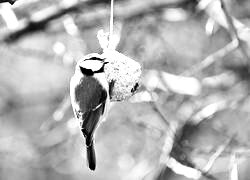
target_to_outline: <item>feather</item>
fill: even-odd
[[[91,170],[95,170],[96,166],[96,158],[95,153],[94,144],[93,142],[88,146],[86,146],[87,158],[87,163],[89,167]]]
[[[93,111],[88,112],[84,114],[85,121],[84,119],[81,128],[83,134],[86,140],[86,147],[87,159],[87,163],[89,167],[91,170],[95,170],[96,165],[96,161],[94,145],[94,133],[96,128],[98,127],[100,118],[104,111],[105,105],[106,104],[102,103],[103,104]]]

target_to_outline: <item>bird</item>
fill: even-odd
[[[92,53],[85,56],[76,63],[75,72],[70,81],[70,92],[71,102],[75,118],[79,120],[81,131],[85,138],[87,163],[89,168],[94,171],[96,167],[96,158],[94,144],[94,134],[97,128],[100,124],[102,120],[106,117],[109,106],[110,99],[109,90],[110,86],[105,76],[104,69],[106,62],[104,57],[96,53]]]

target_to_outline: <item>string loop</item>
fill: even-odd
[[[110,11],[110,20],[109,35],[109,42],[108,47],[109,49],[112,43],[111,41],[112,41],[113,32],[114,24],[114,0],[111,0]]]

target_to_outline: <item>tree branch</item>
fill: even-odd
[[[12,5],[18,0],[0,0],[0,3],[3,3],[7,2],[11,4]]]
[[[232,137],[228,139],[220,146],[218,148],[214,154],[210,157],[206,165],[203,169],[203,173],[204,172],[207,174],[212,167],[215,162],[224,151],[230,143],[232,141],[233,137],[232,135]]]
[[[243,42],[242,41],[239,37],[237,30],[237,28],[236,28],[232,18],[227,10],[226,6],[224,2],[224,0],[220,0],[221,3],[221,7],[224,12],[229,28],[230,34],[231,32],[232,40],[233,38],[237,39],[237,40],[239,44],[239,46],[238,46],[243,56],[246,60],[248,63],[250,59],[249,58],[246,50],[243,46]]]
[[[13,42],[23,36],[31,32],[37,31],[44,30],[51,21],[59,18],[66,14],[75,13],[79,11],[89,7],[94,8],[94,5],[103,4],[103,1],[95,1],[87,0],[85,1],[77,1],[70,4],[62,3],[58,5],[47,8],[35,13],[28,18],[24,19],[20,21],[18,27],[10,32],[9,31],[3,40],[6,42]],[[154,2],[150,0],[144,1],[133,1],[128,3],[120,2],[116,3],[115,10],[115,17],[118,19],[126,19],[134,17],[143,15],[154,12],[160,12],[158,11],[165,8],[184,7],[188,2],[188,0],[177,0],[171,1],[162,0]],[[103,7],[97,11],[93,11],[84,14],[80,17],[80,21],[83,22],[89,23],[92,27],[96,25],[97,22],[101,22],[98,20],[103,20],[104,18],[109,16],[109,9]]]
[[[68,13],[70,13],[76,11],[83,6],[87,6],[90,1],[91,0],[87,0],[85,1],[76,1],[70,4],[62,3],[59,5],[49,7],[35,13],[28,18],[24,19],[21,20],[16,28],[10,32],[4,37],[4,41],[9,42],[10,42],[14,41],[18,39],[22,36],[27,34],[31,32],[42,30],[46,28],[49,22],[50,22],[55,19],[59,18],[64,15]]]
[[[205,58],[205,59],[198,63],[194,65],[189,69],[182,73],[181,75],[188,76],[194,75],[195,74],[199,72],[208,67],[214,63],[218,60],[222,60],[223,57],[229,53],[237,49],[239,45],[239,41],[238,41],[235,39],[229,43],[224,47],[213,53]]]

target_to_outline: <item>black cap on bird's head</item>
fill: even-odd
[[[84,58],[77,63],[76,68],[80,68],[79,69],[84,75],[88,75],[89,76],[94,75],[94,73],[99,73],[104,72],[104,65],[109,62],[105,62],[105,58],[103,57],[99,54],[95,53],[93,53],[86,55]]]

